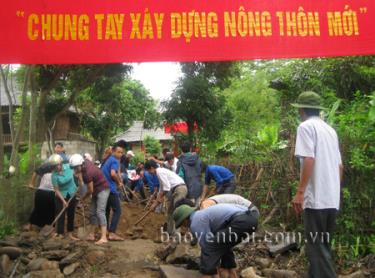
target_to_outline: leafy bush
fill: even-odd
[[[152,155],[159,156],[161,152],[161,147],[160,142],[156,139],[150,136],[146,136],[144,139],[144,143],[145,149],[147,154]]]
[[[0,239],[2,239],[7,236],[10,235],[14,234],[16,231],[16,227],[15,223],[9,220],[6,216],[3,210],[0,210]]]

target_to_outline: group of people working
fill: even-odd
[[[163,151],[164,160],[153,157],[131,169],[131,160],[134,155],[132,151],[124,152],[124,148],[118,144],[106,150],[100,168],[91,161],[89,156],[83,157],[77,153],[68,160],[60,143],[55,146],[55,154],[51,156],[48,162],[37,169],[31,179],[34,186],[36,176],[41,176],[40,186],[35,195],[35,208],[30,218],[30,223],[39,226],[51,223],[56,213],[66,208],[68,234],[70,238],[77,239],[73,236],[75,208],[77,204],[77,186],[86,185],[88,190],[80,200],[84,202],[91,197],[91,224],[101,228],[101,236],[96,243],[101,244],[111,240],[123,240],[116,232],[121,213],[120,190],[129,188],[128,192],[135,195],[137,191],[143,198],[146,185],[154,199],[150,209],[156,209],[167,198],[168,204],[167,233],[173,236],[182,225],[188,227],[201,247],[201,264],[200,269],[203,277],[217,277],[225,273],[231,277],[237,277],[233,247],[239,243],[247,236],[257,229],[259,212],[254,204],[240,196],[233,194],[236,188],[234,173],[222,166],[204,164],[188,143],[183,143],[181,147],[181,155],[177,158],[167,150]],[[328,240],[314,240],[317,234],[332,237],[340,200],[340,183],[343,170],[337,135],[334,129],[324,122],[319,116],[322,109],[320,96],[313,92],[303,92],[293,106],[298,107],[302,122],[298,128],[295,153],[301,163],[300,181],[292,204],[297,214],[304,213],[307,254],[310,263],[309,277],[336,277]],[[65,215],[57,223],[56,231],[58,235],[64,235]],[[217,185],[211,189],[209,185],[213,179]],[[95,232],[89,234],[89,239],[95,240]],[[201,181],[204,173],[204,183]]]

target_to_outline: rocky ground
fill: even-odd
[[[7,238],[0,242],[0,277],[28,277],[33,278],[68,277],[130,277],[134,278],[147,277],[169,277],[173,278],[186,277],[199,277],[198,271],[200,250],[197,246],[193,247],[188,243],[160,242],[160,228],[164,222],[164,216],[159,214],[152,214],[136,229],[132,224],[143,214],[143,208],[139,206],[126,204],[124,208],[119,232],[127,239],[122,242],[114,242],[101,246],[96,246],[91,243],[83,241],[73,242],[65,239],[61,240],[43,238],[36,232],[24,232],[17,236]],[[285,278],[292,277],[304,277],[305,270],[304,253],[292,242],[270,245],[255,241],[258,243],[243,243],[235,248],[240,275],[245,278],[264,277]],[[370,256],[359,262],[357,268],[351,270],[352,274],[343,277],[355,278],[360,277],[375,277],[375,256]],[[81,222],[78,215],[77,226]]]

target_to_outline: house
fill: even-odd
[[[9,121],[10,123],[9,116],[9,100],[6,94],[2,79],[0,79],[0,112],[2,116],[3,133],[4,141],[4,145],[8,150],[12,146],[11,131]],[[9,88],[11,92],[10,97],[14,107],[14,112],[16,108],[21,106],[21,100],[20,98],[22,93],[17,82],[16,82],[15,78],[11,78],[8,83]],[[25,143],[25,137],[22,133],[20,140],[21,145]]]
[[[129,148],[136,151],[144,151],[143,145],[143,141],[145,137],[149,136],[154,138],[160,142],[162,148],[171,148],[173,143],[173,137],[170,133],[166,133],[163,128],[149,129],[145,129],[143,125],[143,121],[134,121],[133,125],[125,132],[118,135],[113,138],[116,142],[122,140],[126,141],[129,145]]]
[[[97,157],[96,142],[88,139],[80,133],[81,131],[81,125],[80,112],[76,107],[71,106],[66,112],[57,117],[54,127],[53,132],[53,137],[55,142],[59,142],[63,143],[66,153],[69,155],[76,153],[84,154],[85,153],[90,153],[93,158]],[[47,141],[42,143],[41,155],[41,159],[46,159],[51,153],[50,147],[53,148],[52,146],[49,146]]]
[[[75,107],[71,106],[67,111],[59,116],[56,120],[52,134],[55,142],[63,142],[67,154],[80,153],[90,153],[94,158],[96,155],[96,142],[89,140],[80,134],[81,130],[80,115],[79,117],[80,112]],[[9,121],[9,101],[7,96],[1,78],[0,81],[0,102],[4,135],[4,144],[7,151],[11,151],[12,142]],[[19,85],[17,83],[14,78],[11,78],[8,83],[11,94],[12,103],[14,107],[14,111],[21,106],[21,98],[22,92]],[[41,159],[46,159],[51,154],[50,145],[46,141],[42,143],[41,154]],[[22,134],[20,144],[23,145],[27,144],[28,134]]]

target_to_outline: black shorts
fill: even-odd
[[[247,212],[233,217],[226,226],[215,232],[215,237],[211,242],[207,242],[201,251],[201,259],[200,272],[205,275],[213,275],[217,274],[217,269],[220,265],[221,268],[228,269],[236,268],[235,256],[233,252],[233,247],[252,234],[257,229],[257,218],[249,211]]]

